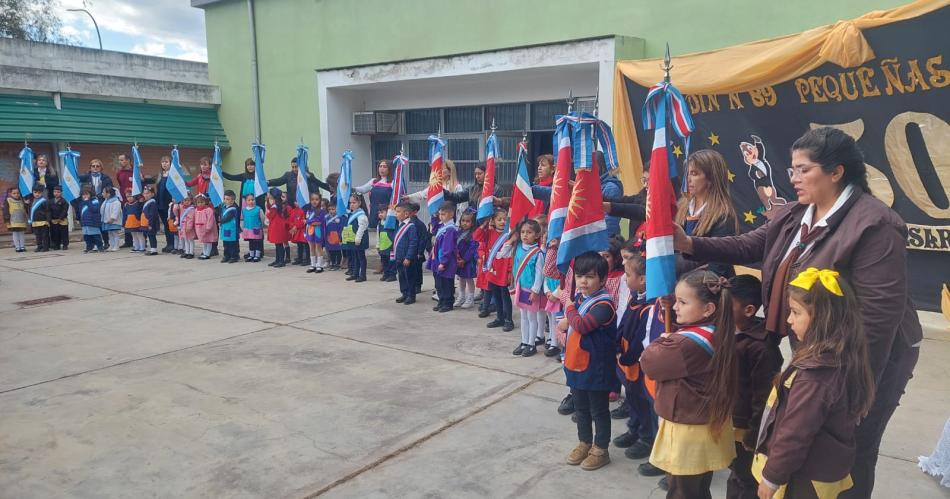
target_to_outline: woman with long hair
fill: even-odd
[[[354,186],[353,190],[361,194],[369,194],[369,201],[368,205],[370,217],[369,218],[370,228],[376,228],[378,220],[375,214],[381,209],[385,209],[389,206],[391,199],[393,187],[393,172],[391,164],[388,160],[384,159],[378,162],[376,176],[368,180],[365,184],[358,186]]]

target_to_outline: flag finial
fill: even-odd
[[[670,72],[673,67],[671,63],[671,59],[669,43],[666,43],[666,47],[664,59],[662,68],[664,72],[664,82],[669,83],[670,81]]]
[[[401,143],[400,148],[400,156],[403,156],[405,151],[404,150],[404,143]]]
[[[495,119],[493,116],[491,123],[491,127],[490,128],[493,133],[497,129]]]
[[[596,92],[593,110],[593,116],[597,117],[599,112],[599,86]]]
[[[570,114],[573,110],[574,105],[576,100],[573,95],[573,89],[570,89],[568,98],[564,101],[567,103],[568,108],[567,113]]]
[[[527,142],[527,136],[528,138],[527,131],[525,130],[523,130],[522,135],[522,142]]]

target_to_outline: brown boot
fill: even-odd
[[[598,469],[606,465],[610,462],[609,454],[607,449],[602,449],[594,445],[590,450],[588,455],[580,465],[582,470],[590,471]]]
[[[576,466],[582,463],[587,458],[593,444],[581,442],[570,453],[566,460],[567,464]]]

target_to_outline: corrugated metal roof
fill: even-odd
[[[0,141],[23,141],[28,133],[31,140],[94,143],[130,143],[135,141],[144,145],[174,145],[200,147],[210,147],[216,139],[223,148],[230,147],[215,108],[201,108],[67,98],[61,98],[61,109],[56,109],[52,98],[47,96],[0,95]]]

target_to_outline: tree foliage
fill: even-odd
[[[64,35],[62,31],[63,24],[59,16],[62,10],[58,0],[0,0],[0,37],[13,38],[41,42],[72,44],[76,44],[77,40],[72,37]]]

